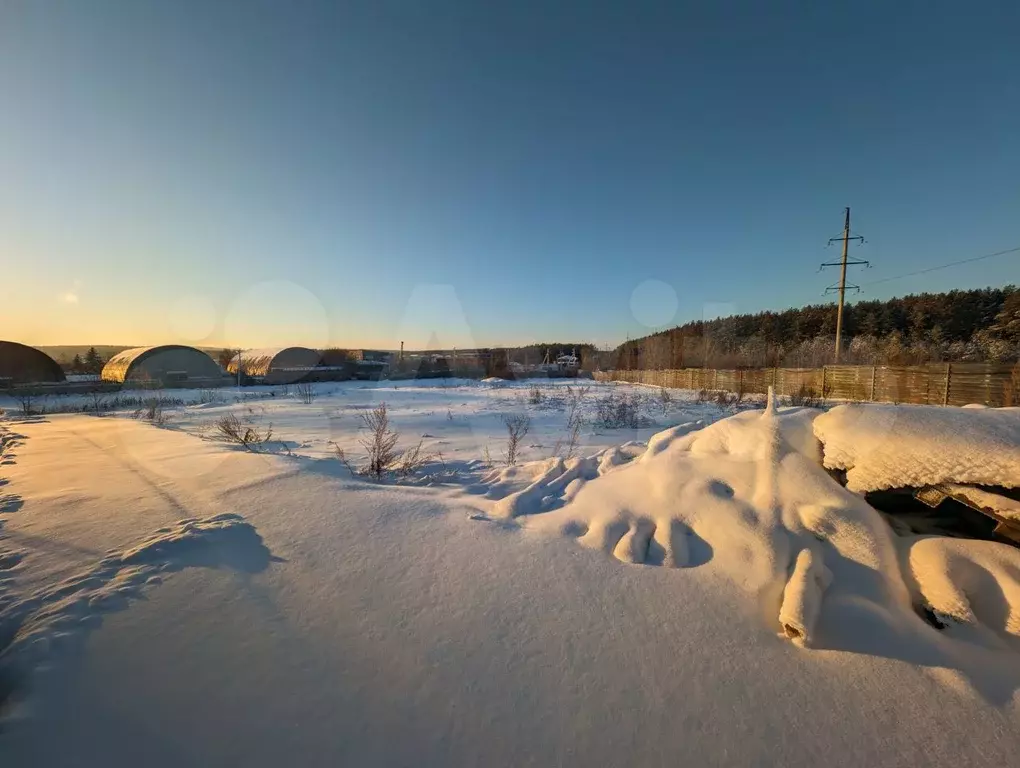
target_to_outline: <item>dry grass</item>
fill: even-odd
[[[313,384],[310,382],[305,381],[295,384],[294,388],[295,394],[302,403],[307,405],[312,403],[315,398],[315,390]]]
[[[508,466],[515,466],[520,452],[521,442],[528,433],[531,425],[530,417],[526,414],[510,414],[503,417],[503,422],[507,429],[508,434],[506,448],[504,452],[504,460]]]

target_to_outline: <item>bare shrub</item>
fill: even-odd
[[[199,391],[198,399],[195,401],[199,404],[208,404],[217,403],[222,401],[222,397],[219,393],[212,389],[203,389]]]
[[[18,404],[22,416],[27,417],[40,414],[45,410],[38,404],[42,397],[40,391],[34,388],[28,387],[19,387],[13,391],[13,397]]]
[[[435,455],[423,450],[423,440],[413,447],[401,452],[396,449],[400,434],[391,428],[386,403],[382,402],[373,410],[360,416],[366,433],[358,440],[366,452],[367,463],[359,467],[347,457],[346,450],[332,442],[337,459],[343,463],[352,474],[374,477],[378,481],[391,472],[400,477],[406,477],[416,473],[435,460]]]
[[[88,393],[91,406],[91,412],[98,416],[103,414],[106,410],[107,404],[104,394],[101,389],[95,388]]]
[[[530,404],[537,405],[541,403],[544,397],[543,393],[537,384],[532,384],[529,388],[528,401]]]
[[[708,402],[711,398],[711,394],[709,390],[704,388],[700,388],[696,393],[695,398],[696,402],[701,403]]]
[[[294,388],[295,394],[302,403],[307,405],[312,403],[315,398],[315,390],[313,384],[307,381],[303,381],[295,384]]]
[[[435,460],[435,456],[433,454],[423,451],[423,441],[419,441],[417,445],[401,453],[396,465],[396,472],[399,476],[404,477],[414,474],[422,469],[428,464]]]
[[[568,407],[571,411],[575,411],[584,401],[591,390],[591,385],[579,385],[575,386],[567,385],[566,392]]]
[[[344,449],[337,444],[332,442],[337,459],[350,471],[352,475],[359,474],[359,471],[348,458]]]
[[[734,396],[726,390],[720,390],[715,393],[714,399],[716,404],[722,407],[726,407],[734,403]]]
[[[617,395],[615,391],[611,391],[597,401],[595,422],[596,426],[604,429],[629,428],[637,428],[644,425],[646,420],[641,417],[636,400],[627,394]]]
[[[400,434],[391,429],[389,421],[386,403],[382,401],[376,408],[367,413],[361,414],[361,418],[368,434],[359,441],[368,454],[368,463],[365,474],[373,475],[378,481],[392,467],[398,457],[396,446]]]
[[[161,394],[143,399],[141,407],[135,413],[135,417],[143,419],[152,423],[158,426],[162,426],[167,423],[168,417],[165,410],[169,403]]]
[[[521,442],[528,433],[531,425],[530,418],[527,414],[510,414],[503,417],[503,422],[507,429],[507,445],[504,454],[504,460],[509,467],[516,464],[520,449]]]
[[[665,415],[673,400],[671,392],[666,387],[660,387],[659,394],[659,398],[662,409],[663,415]]]
[[[802,384],[795,394],[790,395],[789,400],[791,405],[812,408],[820,408],[824,401],[818,394],[816,390],[806,385]]]
[[[237,444],[252,452],[260,452],[270,440],[273,434],[272,423],[263,429],[249,422],[244,422],[235,413],[229,413],[222,416],[216,423],[216,430],[219,437],[229,442]]]
[[[576,451],[580,438],[580,434],[586,422],[581,410],[581,406],[586,396],[590,390],[590,386],[582,386],[575,389],[568,385],[566,389],[568,406],[566,427],[567,433],[565,458],[572,458]],[[554,447],[552,456],[559,455],[563,445],[563,440],[558,440]]]

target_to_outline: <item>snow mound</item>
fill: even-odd
[[[255,528],[238,515],[225,513],[204,519],[185,519],[170,527],[160,529],[138,545],[119,552],[112,552],[86,571],[44,588],[4,607],[0,612],[0,669],[9,668],[16,662],[19,669],[42,661],[54,643],[73,634],[74,630],[93,625],[100,611],[125,607],[129,599],[140,596],[143,586],[160,583],[163,575],[190,566],[218,567],[225,566],[244,572],[256,572],[264,569],[272,559]]]
[[[964,409],[931,406],[910,406],[850,404],[836,407],[814,420],[814,433],[824,446],[824,461],[826,468],[847,470],[847,488],[859,492],[904,487],[920,487],[944,483],[974,484],[1013,487],[1020,485],[1020,408]]]
[[[567,537],[625,563],[687,569],[686,577],[733,584],[755,601],[768,626],[798,645],[871,652],[886,642],[880,653],[906,656],[941,640],[922,617],[921,605],[977,627],[995,627],[974,640],[999,651],[1020,626],[1020,552],[998,543],[935,539],[915,544],[895,536],[877,510],[833,480],[822,466],[821,448],[812,426],[823,417],[817,409],[777,408],[771,404],[767,410],[743,412],[696,431],[676,427],[653,436],[641,457],[605,473],[593,458],[548,464],[530,486],[495,503],[496,516],[511,517],[526,530]],[[1004,595],[998,603],[968,611],[975,597],[969,585],[983,580]]]
[[[1020,550],[991,542],[938,537],[920,537],[906,547],[905,559],[923,606],[930,611],[948,633],[961,639],[995,648],[1020,650]]]

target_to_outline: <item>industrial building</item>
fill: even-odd
[[[65,375],[59,364],[42,351],[16,342],[0,341],[0,387],[28,383],[57,383],[65,381]]]
[[[241,352],[232,359],[228,365],[228,373],[236,376],[239,370],[246,376],[265,380],[269,383],[294,383],[305,379],[322,364],[322,354],[315,349],[293,346],[291,347],[254,349]]]
[[[129,349],[112,357],[104,366],[101,377],[103,381],[119,383],[155,383],[163,386],[196,387],[220,386],[229,382],[220,366],[207,354],[195,348],[181,345],[164,345]]]

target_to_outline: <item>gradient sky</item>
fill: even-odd
[[[840,254],[825,241],[840,233],[845,205],[868,243],[852,253],[875,264],[853,276],[871,298],[1020,281],[1020,253],[867,287],[866,283],[1020,244],[1020,3],[940,2],[453,2],[294,2],[2,0],[0,9],[0,337],[30,343],[330,344],[356,346],[503,344],[555,339],[612,342],[701,316],[817,303],[837,273],[818,274],[818,264]]]

